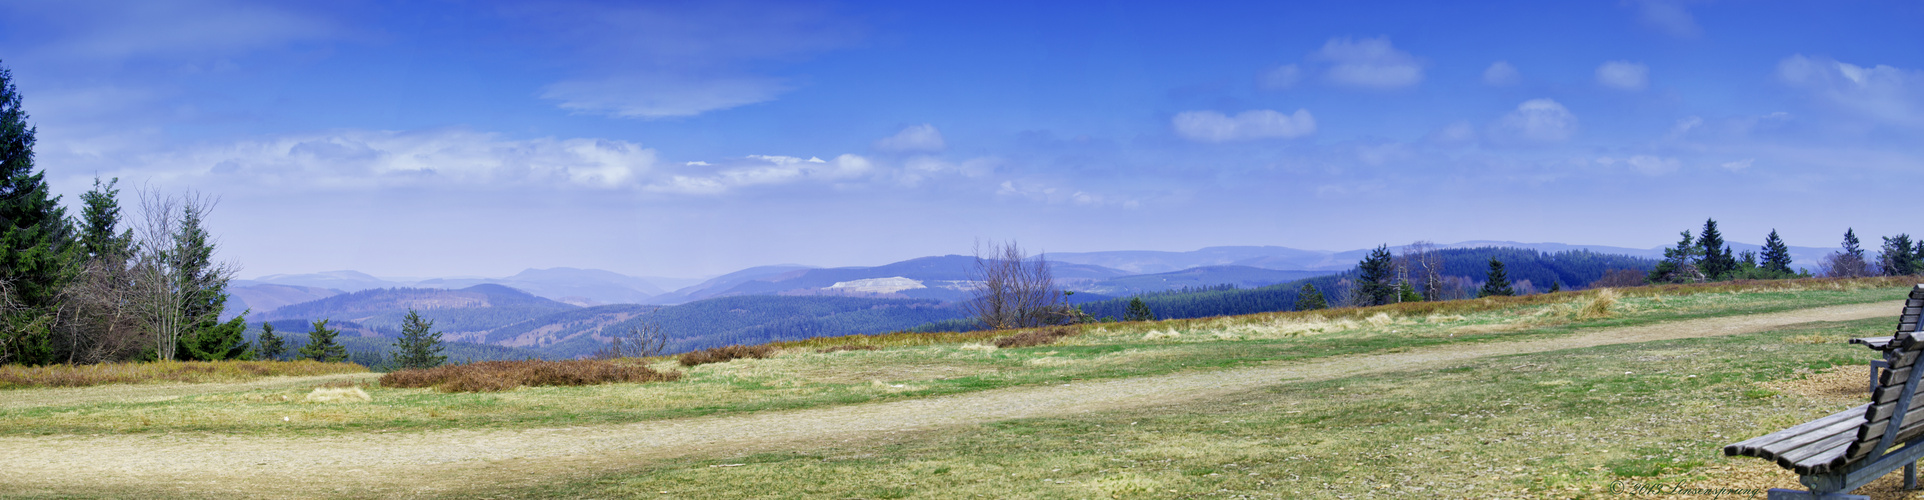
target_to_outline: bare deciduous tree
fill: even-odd
[[[991,243],[985,251],[978,241],[971,277],[975,284],[973,298],[964,304],[965,310],[989,328],[996,330],[1033,327],[1060,323],[1068,319],[1064,293],[1055,287],[1051,270],[1045,257],[1040,255],[1030,259],[1014,241],[1000,244]]]
[[[630,327],[627,331],[610,335],[609,345],[593,354],[594,359],[636,358],[656,356],[665,353],[669,339],[667,332],[659,323],[651,319],[642,319],[637,326]]]
[[[179,196],[163,195],[144,189],[140,195],[141,217],[134,228],[138,251],[135,257],[133,306],[146,322],[159,359],[177,359],[176,349],[183,335],[195,325],[211,319],[202,316],[218,313],[202,307],[188,307],[212,283],[226,284],[238,270],[229,263],[204,261],[207,255],[194,255],[209,250],[193,247],[184,234],[191,220],[203,220],[217,203],[215,199],[190,192]]]
[[[1405,248],[1404,254],[1413,267],[1412,271],[1417,275],[1413,277],[1417,282],[1417,286],[1426,300],[1449,300],[1445,296],[1442,264],[1442,257],[1436,245],[1429,241],[1416,241]]]

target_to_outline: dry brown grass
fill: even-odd
[[[1056,326],[1029,330],[1013,335],[996,339],[993,344],[1000,348],[1014,348],[1038,346],[1051,344],[1061,339],[1079,333],[1079,329],[1072,326]]]
[[[1616,304],[1618,295],[1615,289],[1605,288],[1599,290],[1592,296],[1591,300],[1583,305],[1576,313],[1577,319],[1599,319],[1608,317],[1614,314],[1612,307]]]
[[[848,351],[861,351],[878,350],[879,347],[872,345],[844,344],[816,350],[817,353],[830,353]]]
[[[380,380],[381,386],[407,388],[432,387],[442,392],[494,392],[510,390],[522,386],[578,386],[620,382],[649,382],[678,380],[683,375],[679,372],[659,372],[644,366],[624,365],[602,360],[575,360],[557,361],[527,360],[523,361],[492,361],[419,370],[401,370],[383,376]]]
[[[0,389],[44,387],[79,387],[109,384],[122,384],[156,382],[198,382],[234,381],[273,376],[304,376],[367,372],[365,367],[350,363],[325,363],[309,360],[292,361],[167,361],[132,363],[108,363],[88,365],[0,366]]]
[[[770,345],[745,346],[741,345],[732,345],[719,347],[684,353],[678,357],[678,362],[683,366],[695,366],[703,364],[727,362],[736,359],[750,358],[755,359],[766,358],[775,352],[776,348]]]

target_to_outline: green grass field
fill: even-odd
[[[1854,336],[1888,335],[1893,318],[1798,324],[1755,333],[1475,357],[1439,366],[1387,368],[1333,378],[1252,383],[1250,389],[1034,418],[1003,419],[824,440],[779,440],[728,447],[596,457],[589,466],[545,467],[531,457],[498,479],[409,490],[406,476],[313,494],[342,496],[563,497],[1085,498],[1430,496],[1443,498],[1610,497],[1611,485],[1795,484],[1762,459],[1722,458],[1719,447],[1858,404],[1848,397],[1796,389],[1799,380],[1861,380],[1871,351],[1843,343]],[[350,374],[219,384],[147,384],[0,391],[0,437],[42,440],[78,436],[254,438],[294,442],[412,433],[507,432],[755,416],[1057,386],[1337,361],[1360,355],[1412,354],[1518,342],[1558,341],[1608,329],[1898,300],[1908,288],[1889,281],[1810,281],[1629,291],[1606,302],[1608,313],[1599,315],[1596,291],[1502,300],[1160,322],[1093,325],[1055,345],[998,350],[982,339],[875,336],[790,343],[775,357],[681,368],[668,359],[634,361],[688,374],[678,382],[528,388],[496,393],[454,393],[378,387],[375,374]],[[35,496],[196,496],[188,489],[34,481],[0,474],[0,484],[33,485],[15,494]],[[328,384],[358,386],[369,402],[308,402],[309,392]],[[879,345],[884,349],[818,353],[816,348],[849,343]]]

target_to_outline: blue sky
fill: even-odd
[[[27,2],[0,4],[0,63],[11,69],[39,134],[38,163],[70,203],[97,175],[120,178],[127,192],[196,190],[222,199],[210,221],[243,276],[353,269],[388,276],[507,275],[528,267],[580,267],[688,278],[765,264],[872,265],[926,255],[968,253],[976,239],[1011,239],[1047,251],[1184,250],[1224,244],[1340,250],[1417,241],[1503,240],[1657,247],[1714,216],[1732,240],[1758,242],[1774,227],[1794,246],[1834,246],[1847,226],[1874,236],[1924,232],[1912,204],[1924,181],[1924,4],[1913,2],[1263,2],[1259,3],[993,2],[920,3],[696,2]]]

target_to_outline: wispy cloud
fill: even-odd
[[[1424,79],[1423,63],[1409,53],[1396,49],[1387,37],[1356,39],[1345,37],[1329,39],[1311,58],[1331,63],[1324,77],[1331,83],[1346,86],[1376,89],[1393,89],[1414,86]]]
[[[776,79],[752,77],[705,78],[680,76],[651,76],[616,77],[596,80],[579,80],[559,82],[546,87],[541,97],[558,102],[558,106],[572,111],[626,118],[660,118],[693,116],[706,112],[726,109],[773,100],[791,87]]]
[[[1290,115],[1271,110],[1258,110],[1246,111],[1232,117],[1213,111],[1188,111],[1177,114],[1171,121],[1177,134],[1188,139],[1204,142],[1223,142],[1275,138],[1292,138],[1310,134],[1316,131],[1316,121],[1308,111],[1300,109]]]
[[[1645,25],[1657,29],[1676,38],[1695,38],[1703,32],[1692,15],[1675,0],[1642,0],[1636,2],[1639,20]]]
[[[39,48],[54,57],[96,61],[117,61],[137,57],[154,57],[166,59],[218,57],[292,42],[325,39],[341,35],[344,30],[327,18],[297,10],[285,4],[213,0],[196,0],[173,2],[124,2],[79,0],[54,2],[8,2],[0,5],[0,13],[15,18],[14,30],[45,31],[31,34],[48,37],[47,44]]]
[[[1284,90],[1292,87],[1302,79],[1303,72],[1297,64],[1286,64],[1269,70],[1260,75],[1258,79],[1258,86],[1267,90]]]
[[[1647,88],[1649,71],[1647,65],[1625,61],[1610,61],[1600,65],[1595,71],[1595,76],[1598,83],[1614,89],[1635,91]]]
[[[947,146],[943,136],[934,126],[927,124],[908,126],[895,135],[874,141],[873,147],[878,150],[893,152],[938,152],[944,150]]]
[[[1492,136],[1501,142],[1516,143],[1548,143],[1565,141],[1575,134],[1578,127],[1578,118],[1561,104],[1551,99],[1544,98],[1525,101],[1513,111],[1504,115],[1492,127]]]
[[[1809,57],[1799,54],[1780,60],[1777,70],[1780,79],[1791,86],[1805,90],[1821,102],[1850,113],[1888,123],[1907,125],[1924,125],[1924,71],[1903,69],[1885,65],[1865,67],[1821,57]]]
[[[1515,85],[1521,81],[1521,76],[1517,68],[1506,61],[1500,60],[1493,63],[1483,72],[1482,79],[1486,84],[1494,86],[1502,86]]]

